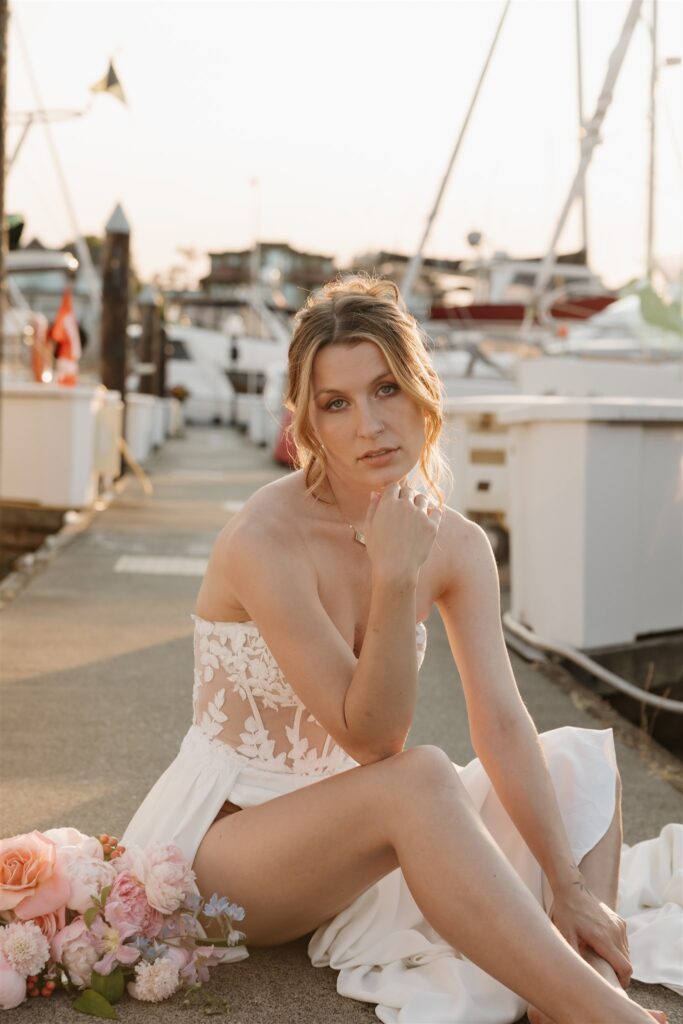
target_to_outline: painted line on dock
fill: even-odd
[[[114,572],[154,575],[204,576],[209,559],[203,558],[163,556],[148,556],[124,555],[119,557],[114,566]]]

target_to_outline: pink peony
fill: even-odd
[[[79,987],[85,987],[89,985],[93,967],[100,957],[98,940],[87,928],[82,917],[77,917],[74,921],[56,934],[51,943],[51,953],[52,959],[62,964],[66,969],[72,982]]]
[[[27,984],[25,978],[11,967],[4,955],[0,954],[0,1010],[8,1010],[18,1006],[26,999]]]
[[[24,920],[53,912],[64,906],[69,892],[69,886],[57,857],[57,847],[53,841],[35,829],[30,833],[0,840],[0,911],[11,909],[19,920]]]
[[[163,918],[159,911],[151,907],[147,899],[144,886],[125,870],[117,875],[106,903],[104,915],[110,925],[120,930],[127,926],[132,926],[134,933],[152,939],[158,935],[163,925]]]
[[[170,914],[177,910],[186,895],[194,886],[195,875],[180,849],[174,844],[161,844],[155,841],[145,848],[130,846],[118,860],[117,870],[128,872],[144,886],[149,904],[163,914]]]

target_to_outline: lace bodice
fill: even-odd
[[[213,622],[192,614],[195,625],[194,649],[193,722],[209,739],[223,743],[267,769],[302,774],[330,774],[358,763],[337,744],[304,705],[285,678],[254,622]],[[426,647],[426,628],[421,621],[416,628],[418,668],[422,665]]]

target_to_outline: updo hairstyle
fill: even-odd
[[[328,345],[339,344],[352,346],[366,340],[379,345],[401,389],[425,412],[425,441],[419,458],[419,471],[428,492],[441,509],[446,501],[438,482],[445,477],[452,481],[450,470],[439,448],[439,439],[443,426],[442,385],[429,359],[422,330],[406,307],[394,282],[361,272],[351,276],[340,276],[310,295],[295,317],[293,334],[288,352],[288,386],[284,404],[293,416],[287,429],[297,468],[303,468],[307,493],[323,501],[317,493],[326,476],[326,454],[313,431],[309,416],[313,365],[316,354]],[[406,475],[400,482],[401,487],[409,480]]]

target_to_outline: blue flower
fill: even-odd
[[[202,898],[198,893],[188,892],[184,899],[184,906],[188,909],[194,912],[199,908],[202,902]]]
[[[231,902],[227,912],[231,920],[235,920],[240,921],[244,919],[245,913],[244,908],[237,905]]]
[[[226,914],[230,905],[229,900],[225,897],[218,897],[218,893],[214,893],[207,904],[205,903],[203,911],[204,915],[208,917],[217,918],[222,914]]]
[[[154,940],[150,940],[142,936],[136,936],[130,944],[140,950],[143,959],[149,962],[152,962],[161,957],[167,952],[168,946],[162,943],[158,943]]]

